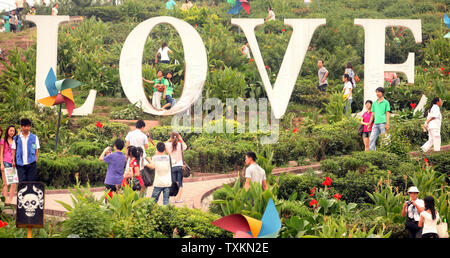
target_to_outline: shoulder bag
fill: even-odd
[[[184,157],[183,144],[181,143],[182,158],[183,162],[182,171],[182,176],[186,178],[189,177],[190,177],[191,173],[191,169],[185,161]]]

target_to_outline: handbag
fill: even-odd
[[[141,190],[141,186],[139,181],[136,177],[136,176],[133,175],[132,182],[132,190],[135,191],[139,191]]]
[[[158,92],[163,92],[164,90],[164,86],[158,86],[156,87]],[[162,80],[162,78],[159,82],[160,85]]]
[[[179,191],[179,187],[178,183],[174,181],[173,176],[172,178],[172,183],[170,187],[169,194],[169,196],[175,196],[177,195]],[[172,164],[170,154],[169,156],[170,166],[171,170],[172,170]],[[171,171],[171,175],[172,175],[172,171]]]
[[[151,169],[145,166],[143,170],[141,170],[141,175],[143,182],[144,180],[144,185],[147,187],[152,186],[154,181],[155,173],[154,169]]]
[[[361,138],[362,137],[364,130],[364,125],[362,125],[359,127],[358,134]]]
[[[359,79],[358,75],[355,74],[354,79],[357,84],[360,80],[360,77]]]
[[[184,153],[182,144],[181,143],[182,158],[183,162],[182,171],[182,176],[186,178],[189,177],[190,177],[191,173],[191,169],[185,161],[184,157]]]
[[[448,226],[446,222],[444,222],[441,220],[439,224],[436,225],[437,231],[437,235],[438,233],[439,238],[449,238],[448,230]]]

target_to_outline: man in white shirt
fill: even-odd
[[[421,229],[418,225],[420,218],[420,214],[424,209],[424,201],[418,198],[419,191],[417,187],[413,186],[408,189],[409,197],[410,195],[410,200],[404,203],[401,215],[403,217],[408,216],[405,223],[405,227],[408,231],[410,238],[415,238],[420,237],[421,233]]]
[[[441,138],[440,131],[442,119],[442,115],[440,111],[440,107],[442,106],[442,99],[437,97],[432,100],[431,104],[432,106],[427,116],[427,119],[424,125],[424,129],[428,131],[429,137],[428,141],[420,148],[425,152],[427,152],[433,147],[434,151],[440,151],[441,143]]]
[[[163,142],[159,142],[156,146],[156,152],[151,161],[147,166],[148,167],[155,170],[155,175],[153,192],[151,197],[157,202],[162,191],[163,194],[163,205],[169,205],[169,198],[170,188],[172,184],[171,161],[170,156],[165,153],[165,145]]]
[[[130,146],[141,147],[143,150],[143,158],[147,157],[146,156],[146,151],[144,150],[148,149],[148,139],[147,135],[142,132],[145,130],[145,122],[142,120],[138,120],[136,123],[136,129],[128,133],[125,139],[126,140],[126,144],[125,148],[127,149],[129,145]]]
[[[254,183],[258,183],[261,184],[264,190],[267,190],[267,186],[266,177],[265,171],[256,163],[256,154],[253,152],[249,152],[246,154],[245,161],[245,165],[247,165],[248,166],[246,170],[245,175],[246,181],[244,187],[247,192],[250,186],[250,181]]]
[[[39,140],[38,137],[30,132],[31,124],[32,126],[31,120],[25,118],[20,120],[21,129],[21,133],[15,136],[13,142],[11,146],[13,157],[13,161],[12,166],[17,167],[17,171],[19,179],[19,182],[30,181],[36,181],[37,169],[36,163],[38,159],[38,151],[40,148]]]

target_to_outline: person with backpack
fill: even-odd
[[[417,187],[413,186],[408,189],[408,193],[410,197],[410,200],[406,201],[403,206],[401,214],[402,217],[406,217],[405,227],[408,232],[409,238],[419,238],[421,235],[421,229],[419,226],[420,215],[424,210],[424,201],[418,198],[419,191]]]
[[[154,188],[151,196],[157,203],[161,193],[163,193],[163,205],[168,205],[170,196],[169,197],[170,192],[170,188],[172,184],[171,160],[170,156],[165,153],[166,149],[164,142],[158,142],[156,146],[156,152],[147,166],[152,169],[155,169]]]
[[[37,169],[38,153],[40,146],[38,137],[30,132],[31,127],[32,123],[30,119],[25,118],[20,120],[21,131],[20,134],[15,136],[11,148],[13,151],[13,161],[12,166],[17,168],[18,177],[20,182],[29,181],[36,181],[37,177]]]

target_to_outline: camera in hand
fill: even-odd
[[[407,204],[408,206],[412,204],[412,202],[411,201],[407,201]]]

